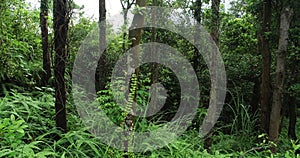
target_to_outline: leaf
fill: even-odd
[[[87,141],[86,142],[93,150],[97,155],[101,155],[100,154],[98,150],[94,144],[92,143],[94,142]]]
[[[56,153],[49,151],[41,151],[43,152],[38,152],[35,156],[39,158],[46,158],[50,156],[51,155],[56,155]]]
[[[15,151],[8,149],[1,149],[0,152],[0,157],[7,157],[7,156],[12,154],[10,153],[14,153]]]
[[[10,116],[11,120],[11,121],[15,121],[15,116],[13,115]]]
[[[65,153],[64,151],[61,157],[61,158],[65,158],[66,151]]]

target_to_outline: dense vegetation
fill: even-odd
[[[155,28],[135,29],[135,35],[132,30],[125,30],[125,34],[115,33],[109,23],[103,25],[105,14],[105,1],[100,0],[99,12],[100,30],[99,35],[100,49],[105,45],[105,38],[111,41],[105,51],[104,56],[99,59],[96,74],[97,104],[117,126],[122,126],[131,119],[132,130],[142,132],[159,128],[174,117],[180,103],[180,89],[179,80],[169,67],[159,64],[151,63],[142,65],[134,74],[131,80],[129,98],[140,104],[147,105],[151,97],[149,92],[151,84],[159,82],[167,88],[167,96],[165,104],[157,114],[149,117],[133,117],[114,101],[114,95],[109,76],[117,61],[126,50],[141,43],[160,42],[177,49],[189,60],[196,72],[198,78],[200,93],[199,105],[196,116],[189,127],[179,138],[159,149],[141,152],[125,152],[111,147],[103,143],[86,127],[77,110],[73,96],[72,73],[74,61],[83,41],[99,22],[85,17],[81,7],[69,0],[41,0],[41,9],[33,8],[23,0],[3,0],[0,4],[0,84],[0,157],[288,157],[299,157],[300,144],[298,140],[300,128],[299,112],[300,94],[300,80],[299,11],[300,3],[296,1],[274,0],[232,0],[230,9],[225,12],[224,5],[218,0],[197,0],[191,1],[169,0],[165,1],[151,0],[121,0],[125,20],[128,10],[138,5],[137,9],[133,12],[134,16],[140,15],[138,9],[148,5],[181,8],[182,12],[194,18],[206,28],[219,48],[225,64],[227,79],[226,98],[222,112],[215,127],[203,138],[198,135],[210,101],[210,73],[203,59],[192,44],[181,36],[167,30]],[[287,27],[287,39],[284,31]]]

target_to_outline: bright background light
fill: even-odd
[[[99,0],[74,0],[76,4],[77,4],[80,6],[84,5],[84,9],[83,9],[87,17],[90,17],[94,19],[98,19],[99,11]],[[111,17],[115,15],[120,13],[122,9],[120,2],[120,0],[106,0],[107,17]],[[40,0],[25,0],[30,3],[31,3],[33,7],[38,8],[40,7]],[[234,1],[232,0],[221,0],[224,5],[225,2],[225,10],[228,10],[230,1]]]
[[[85,13],[87,17],[91,17],[92,18],[97,19],[99,14],[99,0],[74,0],[75,3],[80,6],[84,5],[84,9],[83,10]],[[106,0],[106,4],[107,14],[108,17],[112,17],[112,16],[121,12],[122,8],[120,2],[120,0]],[[40,0],[25,0],[30,3],[31,3],[33,7],[38,8],[40,7]]]

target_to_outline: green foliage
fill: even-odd
[[[25,135],[23,130],[29,126],[24,125],[24,123],[25,121],[20,119],[18,120],[15,119],[15,115],[11,114],[10,118],[5,118],[0,120],[0,132],[1,130],[0,136],[2,144],[2,145],[6,146],[10,145],[12,148],[16,148],[21,142],[21,138]]]
[[[15,91],[13,91],[7,94],[5,97],[0,99],[0,133],[1,139],[0,146],[0,157],[48,157],[46,156],[54,154],[44,148],[44,142],[37,139],[36,138],[39,134],[49,132],[49,127],[53,127],[53,123],[49,125],[46,123],[53,122],[51,119],[45,117],[46,112],[51,112],[47,114],[53,115],[53,111],[50,110],[52,104],[53,106],[53,100],[52,96],[48,94],[44,94],[37,91],[30,94],[27,93],[21,94]]]
[[[220,129],[217,130],[217,134],[214,137],[214,142],[217,142],[212,146],[213,150],[217,150],[222,151],[222,153],[232,152],[237,151],[246,151],[256,145],[257,138],[256,137],[258,133],[256,131],[257,127],[258,117],[257,113],[251,114],[251,110],[250,106],[246,104],[243,98],[240,94],[236,85],[235,88],[232,92],[228,90],[228,94],[232,96],[232,100],[230,104],[228,102],[224,107],[223,112],[233,117],[225,117],[225,119],[229,119],[231,124],[229,126],[227,121],[226,125],[221,125]],[[230,133],[224,133],[221,128],[228,129],[228,125],[230,128]],[[222,120],[221,120],[219,124],[222,124]],[[228,111],[226,110],[231,109]]]
[[[233,105],[228,105],[232,111],[234,117],[233,120],[231,127],[231,133],[234,134],[238,134],[244,137],[247,137],[253,134],[253,131],[255,131],[255,127],[257,122],[257,114],[252,115],[250,112],[250,110],[251,110],[249,105],[244,105],[245,101],[244,103],[243,97],[239,95],[238,91],[235,91],[235,95],[231,92],[228,93],[231,94],[233,99]]]
[[[259,75],[260,71],[260,67],[259,63],[260,59],[260,55],[257,52],[257,40],[255,27],[254,20],[254,16],[247,14],[240,18],[236,18],[231,16],[227,16],[227,17],[223,19],[222,29],[222,33],[220,39],[221,40],[220,47],[223,57],[227,71],[228,78],[235,80],[239,77],[239,78],[243,78],[243,76],[252,76],[254,77]]]
[[[93,28],[97,26],[97,23],[92,21],[89,19],[82,16],[80,12],[79,14],[75,14],[71,20],[70,23],[68,35],[68,52],[69,58],[68,63],[68,67],[67,67],[70,71],[71,73],[73,65],[73,64],[78,51],[80,46],[81,46],[82,42],[84,39],[92,29]]]
[[[0,99],[0,134],[1,138],[0,145],[0,157],[91,157],[122,157],[124,152],[112,148],[100,142],[93,134],[89,133],[82,123],[77,114],[74,105],[68,104],[68,123],[70,131],[64,134],[54,128],[54,120],[50,116],[54,116],[54,100],[52,96],[53,90],[49,89],[38,89],[30,93],[20,93],[16,91],[8,92],[6,96]],[[229,135],[225,135],[220,132],[214,137],[214,142],[212,154],[203,149],[203,139],[198,134],[198,130],[188,130],[177,139],[163,148],[149,152],[135,153],[129,153],[130,157],[195,157],[235,157],[241,155],[254,146],[266,146],[266,144],[255,144],[250,142],[255,140],[255,137],[249,136],[247,140],[245,136],[235,134]],[[109,96],[111,90],[100,92],[101,96],[98,98],[99,104],[105,108],[107,113],[116,123],[120,123],[116,116],[118,115],[120,120],[125,118],[120,114],[122,112],[117,105],[113,104],[112,97]],[[144,118],[137,118],[135,129],[139,131],[150,131],[161,127],[161,122],[156,122],[150,123]],[[268,157],[272,155],[268,152],[255,152],[254,150],[245,154],[245,156],[259,157],[263,156]],[[291,156],[299,146],[292,142],[283,153]],[[61,137],[57,142],[53,138],[57,134]],[[280,139],[284,141],[284,137]]]
[[[0,81],[11,82],[21,84],[27,84],[31,85],[37,82],[39,78],[39,74],[41,71],[40,64],[41,66],[41,59],[39,62],[37,59],[41,58],[41,51],[39,34],[35,33],[39,30],[39,11],[29,9],[29,6],[22,1],[6,1],[1,2],[0,21],[0,25],[1,29],[0,34],[0,60],[1,64],[0,71]]]
[[[38,88],[42,66],[42,56],[39,23],[39,10],[30,8],[23,0],[2,0],[0,4],[0,80],[1,86],[0,97],[0,157],[124,157],[124,152],[105,145],[92,134],[88,132],[88,128],[84,126],[77,112],[72,96],[69,94],[67,103],[69,133],[62,133],[55,129],[55,113],[53,88]],[[213,138],[211,152],[206,151],[203,147],[203,139],[199,137],[198,131],[207,110],[205,107],[209,99],[209,73],[204,62],[200,62],[198,75],[201,91],[201,105],[198,109],[198,114],[194,121],[194,125],[177,139],[162,148],[156,150],[138,153],[128,153],[129,157],[228,157],[299,157],[295,151],[300,149],[299,141],[291,141],[287,138],[286,119],[279,139],[277,154],[272,154],[269,149],[272,144],[265,135],[259,135],[256,129],[259,117],[249,105],[254,92],[253,88],[255,81],[260,79],[261,61],[261,56],[257,49],[258,44],[257,35],[261,18],[259,13],[262,9],[261,0],[237,0],[229,13],[224,14],[221,6],[220,48],[226,67],[226,72],[229,79],[227,100],[221,117]],[[114,100],[115,95],[111,89],[111,85],[107,84],[107,90],[100,91],[97,100],[97,104],[116,125],[121,126],[132,104],[134,96],[134,91],[137,91],[137,102],[143,109],[148,106],[151,96],[149,92],[151,83],[150,65],[146,64],[140,67],[140,75],[132,77],[139,80],[132,80],[129,102],[126,110],[121,108]],[[149,131],[161,128],[166,121],[173,116],[180,101],[180,87],[178,83],[178,79],[169,68],[159,65],[158,69],[159,75],[159,82],[168,88],[168,97],[163,111],[150,118],[140,117],[136,118],[134,130],[138,132]],[[71,2],[72,8],[79,9],[79,13],[74,11],[69,27],[68,45],[67,78],[69,82],[68,87],[71,91],[71,71],[78,50],[83,40],[97,23],[83,16],[82,8]],[[287,62],[286,82],[287,94],[292,97],[296,98],[297,103],[300,99],[299,72],[299,21],[293,20],[291,24]],[[107,23],[107,28],[109,45],[106,51],[108,65],[111,70],[124,51],[123,46],[128,49],[131,41],[123,38],[123,34],[113,32],[111,26]],[[188,60],[192,61],[194,56],[194,48],[192,44],[178,35],[167,30],[157,29],[157,41],[167,44],[181,52]],[[184,13],[190,13],[192,1],[163,1],[159,0],[158,4],[162,6],[171,6],[175,8],[182,8]],[[268,34],[271,39],[271,47],[273,53],[277,50],[278,26],[275,22]],[[202,23],[209,30],[211,14],[211,10],[204,6]],[[151,29],[144,28],[142,43],[148,43],[151,39]],[[52,27],[51,14],[49,14],[49,46],[53,49],[51,40],[53,33]],[[182,20],[187,17],[180,17],[176,26],[193,24],[193,21]],[[296,19],[299,15],[297,10],[299,1],[292,2]],[[272,20],[276,21],[280,9],[276,9]],[[136,12],[144,13],[144,8],[136,8]],[[164,19],[165,25],[170,27],[170,20]],[[61,138],[57,140],[53,139],[57,134]],[[209,4],[209,0],[203,0],[203,3]],[[296,126],[298,134],[300,125]],[[184,31],[184,33],[192,33],[192,31]],[[183,76],[187,80],[190,76]],[[276,65],[272,63],[272,69]]]
[[[114,94],[113,94],[111,89],[107,89],[109,90],[103,90],[99,92],[98,93],[99,97],[96,99],[99,101],[99,105],[101,108],[105,113],[109,118],[110,116],[111,121],[118,125],[120,125],[121,122],[124,122],[124,118],[126,114],[125,113],[117,104],[114,100]]]

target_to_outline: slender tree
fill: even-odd
[[[212,0],[211,8],[212,12],[211,27],[211,29],[210,34],[212,38],[218,47],[219,43],[219,35],[220,19],[219,11],[220,5],[220,0]]]
[[[280,113],[282,105],[283,95],[284,86],[285,66],[287,52],[288,44],[288,32],[290,25],[291,17],[293,12],[290,6],[285,6],[281,12],[280,21],[280,31],[278,47],[278,52],[276,70],[276,75],[274,87],[273,98],[272,108],[270,116],[269,135],[269,139],[274,142],[277,143],[279,135],[279,131]],[[273,147],[271,151],[276,152],[275,147]]]
[[[299,83],[300,77],[299,68],[299,64],[297,65],[291,63],[296,63],[298,62],[300,58],[298,58],[300,55],[299,53],[292,54],[292,52],[298,52],[293,50],[295,50],[299,48],[300,43],[299,38],[299,34],[296,33],[297,28],[299,28],[300,24],[300,20],[292,20],[295,19],[299,19],[300,17],[300,10],[298,9],[300,6],[300,2],[298,1],[293,1],[289,4],[293,9],[294,13],[293,15],[291,24],[290,29],[291,30],[289,36],[289,45],[292,47],[290,56],[292,56],[292,58],[286,66],[287,66],[289,71],[287,79],[289,84],[285,87],[292,87],[290,86],[296,83]],[[290,89],[289,91],[288,89],[287,99],[285,100],[289,101],[285,104],[289,106],[288,107],[289,122],[288,133],[289,138],[290,138],[296,141],[298,139],[297,136],[296,130],[297,116],[299,114],[297,108],[299,101],[297,101],[297,96],[299,96],[299,92],[295,91],[294,89]]]
[[[105,89],[106,81],[107,83],[108,68],[106,54],[106,48],[105,50],[106,44],[106,11],[105,0],[99,0],[99,25],[98,23],[99,31],[99,51],[102,53],[97,65],[95,77],[95,84],[96,92]]]
[[[216,49],[219,49],[213,46],[211,50],[210,57],[210,75],[211,83],[210,100],[209,102],[211,109],[215,109],[217,104],[217,100],[211,98],[215,98],[216,92],[215,90],[217,85],[216,80],[217,65],[215,64],[219,64],[215,62],[216,60],[216,54],[218,50]],[[220,17],[219,12],[220,4],[220,0],[212,0],[211,8],[212,12],[211,22],[210,26],[211,26],[210,34],[212,38],[213,41],[218,48],[219,44],[219,37]],[[213,133],[208,133],[204,140],[204,148],[208,150],[209,152],[212,142],[212,137]],[[214,122],[214,117],[209,115],[208,121],[211,122]],[[210,125],[208,126],[212,126],[212,125],[210,122]],[[214,45],[213,42],[212,45]]]
[[[47,85],[49,80],[51,77],[51,68],[50,55],[48,41],[48,21],[47,23],[48,15],[48,0],[41,0],[40,13],[40,22],[42,41],[43,59],[43,71],[42,80],[43,86],[45,86]]]
[[[157,83],[158,81],[159,76],[158,69],[158,63],[152,63],[150,64],[151,80],[151,85]],[[155,27],[152,27],[151,30],[151,42],[156,42],[157,40],[157,31]],[[154,7],[151,13],[152,13],[152,25],[155,26],[156,18],[156,12]],[[154,105],[150,107],[149,105],[148,110],[148,112],[151,114],[153,114],[155,110],[156,112],[157,106],[156,108],[155,104]],[[153,101],[153,103],[155,103],[157,102],[157,91],[152,95],[151,96],[151,101]],[[152,0],[152,5],[153,7],[157,6],[157,0]],[[156,52],[156,48],[154,47],[153,46],[151,52]],[[153,58],[157,60],[158,56],[154,56]],[[153,117],[149,117],[150,120]]]
[[[270,43],[270,39],[268,35],[270,31],[271,19],[271,14],[272,16],[271,9],[271,0],[264,0],[263,3],[263,21],[260,40],[261,41],[262,57],[262,72],[261,103],[261,126],[263,130],[267,133],[268,133],[269,129],[269,125],[271,97],[271,91],[270,70],[271,60]]]
[[[123,16],[124,24],[126,25],[127,24],[128,14],[129,9],[131,8],[134,3],[134,0],[120,0],[121,6],[122,6]]]
[[[130,8],[131,8],[134,3],[135,0],[120,0],[121,6],[122,6],[123,16],[123,21],[124,21],[123,25],[126,26],[127,26],[128,22],[127,23],[128,17],[128,12]],[[126,53],[126,46],[125,42],[124,42],[122,44],[123,53]],[[125,41],[126,39],[126,37],[127,35],[125,31],[123,35],[123,40]]]
[[[290,94],[288,94],[289,96],[287,97],[288,103],[287,102],[288,107],[289,123],[288,130],[288,134],[289,138],[294,139],[292,140],[297,140],[296,129],[297,113],[297,107],[296,107],[297,105],[296,98]],[[291,71],[295,73],[294,74],[298,73],[295,71],[297,70],[293,70]],[[294,83],[296,83],[295,81]]]
[[[66,108],[66,92],[65,77],[64,79],[65,73],[66,61],[67,57],[66,48],[66,44],[68,28],[68,21],[67,8],[68,0],[54,0],[53,2],[54,9],[53,7],[54,20],[53,18],[54,28],[54,33],[55,57],[54,67],[55,87],[55,98],[56,120],[56,124],[57,128],[65,132],[67,131]]]
[[[193,66],[197,74],[198,70],[199,64],[199,61],[200,57],[199,50],[196,48],[199,47],[199,41],[200,43],[199,38],[200,40],[199,35],[200,29],[202,13],[202,0],[196,0],[194,4],[194,18],[195,18],[197,22],[195,26],[195,45],[198,46],[194,48],[194,53]]]
[[[129,29],[129,33],[128,37],[131,42],[130,48],[131,46],[131,48],[135,47],[139,45],[142,37],[142,28],[144,21],[144,16],[139,10],[138,12],[134,14],[133,20]],[[137,83],[139,71],[139,69],[134,69],[129,61],[128,66],[128,72],[135,72],[131,80],[131,85],[129,86],[134,86],[134,87],[130,93],[128,98],[133,100],[132,104],[130,108],[130,113],[131,111],[134,115],[136,112],[136,107],[137,87]],[[135,121],[135,116],[129,113],[125,118],[125,124],[128,131],[125,135],[126,137],[130,135],[133,130],[134,125]],[[139,51],[138,49],[134,49],[132,57],[131,56],[132,60],[136,60],[138,63],[139,57]],[[147,1],[145,0],[136,0],[136,5],[140,7],[145,7]],[[129,150],[128,149],[128,140],[124,141],[125,151]],[[125,158],[129,155],[125,154]],[[128,79],[130,76],[125,77]]]

